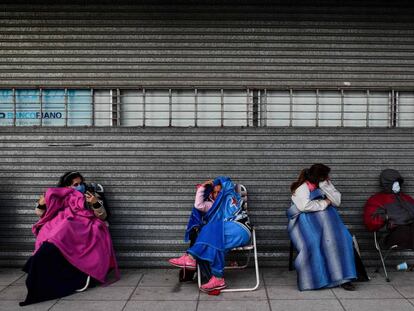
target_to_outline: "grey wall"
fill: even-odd
[[[136,1],[139,5],[119,5],[120,1],[62,1],[58,3],[88,3],[88,5],[34,5],[27,1],[7,1],[20,4],[0,5],[0,44],[2,57],[0,61],[0,87],[10,86],[121,87],[159,86],[176,87],[180,86],[249,87],[342,87],[350,85],[354,87],[414,88],[414,8],[409,1],[393,1],[386,4],[379,1],[222,1],[169,1],[170,5],[147,1]],[[35,1],[39,3],[53,3],[53,1]]]
[[[182,239],[186,224],[193,202],[196,183],[221,174],[231,176],[233,180],[245,184],[249,192],[249,207],[252,220],[256,227],[261,266],[287,266],[288,244],[285,212],[290,203],[289,185],[297,176],[300,170],[316,162],[322,162],[332,167],[332,180],[343,195],[343,203],[340,209],[344,222],[359,239],[367,264],[372,265],[378,258],[374,252],[372,236],[365,229],[362,223],[362,207],[367,198],[379,189],[378,178],[381,169],[390,167],[400,170],[406,179],[406,185],[409,193],[414,193],[414,177],[413,160],[414,152],[413,129],[370,129],[310,128],[270,129],[206,128],[202,129],[154,128],[10,128],[2,130],[0,146],[0,245],[0,265],[11,266],[21,265],[33,249],[34,238],[30,230],[31,226],[36,220],[33,209],[35,200],[46,188],[55,184],[62,173],[68,170],[80,170],[88,180],[102,183],[106,188],[107,196],[113,216],[110,227],[117,252],[122,266],[165,266],[167,258],[178,255],[187,248]]]

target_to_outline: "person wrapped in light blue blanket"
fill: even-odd
[[[287,212],[288,220],[288,233],[298,253],[294,263],[298,276],[298,286],[301,291],[340,286],[347,290],[355,290],[355,286],[350,282],[358,277],[357,276],[352,236],[342,221],[336,209],[341,203],[341,195],[335,188],[329,178],[330,168],[322,164],[314,164],[310,168],[302,171],[297,181],[291,185],[292,199],[292,204]]]

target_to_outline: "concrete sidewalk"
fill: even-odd
[[[0,310],[66,310],[95,310],[104,311],[139,310],[192,311],[251,310],[258,311],[295,310],[320,311],[353,310],[363,311],[367,310],[382,311],[414,310],[414,272],[392,272],[391,277],[391,282],[387,283],[381,275],[371,273],[372,280],[367,283],[357,283],[357,292],[348,292],[340,288],[303,292],[298,291],[296,287],[296,273],[278,269],[261,269],[261,287],[254,292],[234,293],[223,293],[218,296],[210,296],[198,291],[196,284],[190,283],[183,284],[178,282],[178,270],[162,269],[122,270],[122,279],[118,282],[107,287],[92,288],[84,292],[61,299],[45,302],[24,307],[19,307],[18,302],[24,300],[26,293],[26,289],[24,285],[25,277],[23,273],[17,269],[0,269]],[[238,271],[226,272],[228,287],[254,284],[254,273],[252,269]]]

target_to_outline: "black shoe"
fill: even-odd
[[[345,282],[347,283],[344,283],[340,285],[344,290],[351,291],[355,291],[356,289],[355,285],[350,282]]]

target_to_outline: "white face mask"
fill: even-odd
[[[400,191],[400,185],[398,181],[397,181],[393,183],[392,190],[394,193],[399,193]]]

